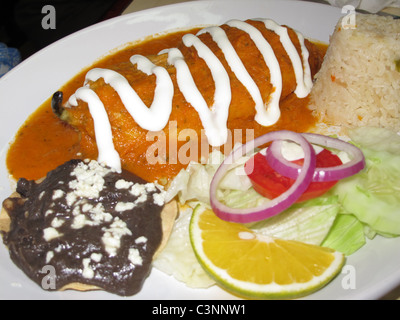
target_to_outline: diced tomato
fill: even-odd
[[[295,180],[287,177],[283,176],[270,167],[264,155],[260,153],[258,153],[244,165],[246,173],[250,179],[255,190],[263,196],[270,199],[274,199],[289,189],[294,184]],[[328,182],[311,182],[308,188],[296,202],[300,202],[312,199],[321,196],[334,186],[338,181],[330,181]],[[339,157],[328,150],[325,149],[316,155],[316,167],[329,167],[339,165],[343,164],[342,163]],[[304,160],[300,159],[292,162],[302,165]],[[255,164],[248,164],[253,160]]]

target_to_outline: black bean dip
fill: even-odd
[[[163,190],[154,183],[147,183],[126,171],[118,173],[107,167],[101,165],[96,161],[71,160],[52,171],[39,183],[21,178],[17,184],[17,191],[21,197],[10,197],[4,201],[3,206],[11,219],[10,230],[3,233],[3,239],[13,261],[28,277],[47,290],[59,290],[71,283],[92,285],[109,292],[124,296],[133,295],[140,291],[144,282],[150,271],[153,256],[162,241],[162,231],[161,212],[164,205]],[[49,278],[44,283],[45,270],[52,270],[54,275],[53,282],[49,286]]]

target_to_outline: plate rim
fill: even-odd
[[[198,0],[171,4],[130,13],[100,22],[73,33],[47,46],[30,57],[14,68],[0,79],[0,90],[5,87],[8,81],[19,74],[27,65],[31,64],[42,55],[46,55],[48,51],[63,45],[67,41],[71,41],[82,34],[95,32],[94,30],[111,27],[115,24],[119,24],[132,18],[141,15],[149,15],[158,10],[168,10],[185,8],[207,4],[211,5],[227,3],[234,6],[238,3],[279,3],[279,5],[286,5],[293,4],[307,6],[314,8],[323,8],[329,11],[333,11],[337,12],[339,17],[340,9],[332,7],[326,4],[305,1],[291,0],[267,0],[269,1],[255,0]],[[376,291],[379,291],[379,295],[394,288],[397,284],[393,284],[390,289],[387,284],[381,282],[372,287],[376,289],[375,294],[369,293],[354,295],[363,298],[374,299],[379,298]],[[385,279],[387,283],[395,280],[400,283],[400,270],[397,274],[388,275]],[[97,60],[109,53],[109,51],[91,60],[91,63],[85,65],[81,69],[87,68]],[[5,158],[5,153],[7,150],[8,143],[6,145],[2,144],[1,156],[3,161]],[[29,114],[36,110],[39,105],[36,104],[30,108]],[[13,131],[11,139],[8,136],[8,142],[10,142],[16,133]],[[1,250],[4,250],[4,244],[1,244]],[[119,47],[114,47],[109,50],[115,50]],[[170,30],[164,30],[159,33],[167,32]],[[70,79],[68,77],[61,85]],[[2,289],[0,289],[0,296],[2,296]],[[25,121],[26,117],[20,121]],[[14,269],[18,267],[13,265]],[[86,292],[85,295],[91,295]],[[21,123],[16,126],[20,127]],[[119,45],[124,47],[124,44]]]

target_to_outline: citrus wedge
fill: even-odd
[[[200,263],[207,273],[222,287],[234,294],[245,298],[258,299],[286,299],[300,297],[311,293],[326,285],[339,273],[344,263],[345,259],[343,254],[328,248],[311,245],[296,241],[281,240],[258,234],[243,225],[222,220],[215,215],[213,211],[197,206],[193,213],[190,225],[190,238],[193,249]]]

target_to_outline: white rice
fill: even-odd
[[[396,131],[400,131],[400,26],[400,21],[393,18],[367,14],[357,14],[355,28],[342,28],[342,21],[339,21],[331,38],[327,53],[321,69],[316,76],[316,80],[311,95],[311,102],[310,107],[323,123],[329,126],[337,126],[342,129],[363,126],[385,127]]]

